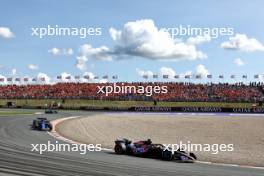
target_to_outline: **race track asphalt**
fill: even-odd
[[[81,155],[77,152],[47,152],[41,155],[38,153],[30,151],[32,150],[31,144],[47,144],[47,140],[53,143],[57,140],[45,132],[36,131],[29,129],[33,119],[37,117],[46,117],[51,120],[64,117],[84,115],[86,116],[96,112],[78,112],[71,111],[67,112],[60,112],[55,115],[36,115],[0,116],[0,175],[42,175],[61,176],[72,175],[76,176],[83,175],[87,176],[91,175],[96,176],[177,176],[264,176],[264,169],[259,169],[213,165],[198,163],[191,164],[185,163],[168,162],[158,160],[116,155],[111,152],[90,152],[85,155]]]

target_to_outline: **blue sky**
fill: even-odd
[[[40,73],[44,73],[51,77],[67,72],[72,75],[81,75],[88,72],[99,76],[107,74],[112,75],[117,74],[122,81],[137,81],[142,80],[140,74],[162,74],[162,70],[169,74],[183,74],[189,71],[193,74],[204,73],[215,75],[223,74],[228,75],[234,74],[239,75],[247,74],[252,78],[254,74],[263,74],[264,56],[263,46],[264,42],[264,24],[262,23],[264,16],[263,8],[264,2],[260,0],[245,1],[229,0],[219,1],[215,0],[187,1],[164,0],[147,1],[110,0],[106,1],[98,0],[94,1],[80,0],[53,1],[43,0],[27,0],[23,1],[15,0],[2,0],[0,8],[0,27],[8,28],[14,37],[1,37],[0,31],[0,75],[7,76],[29,76],[34,77]],[[151,20],[157,29],[191,25],[191,26],[203,28],[226,27],[234,29],[234,36],[221,36],[216,39],[212,39],[195,46],[196,50],[208,55],[205,59],[194,58],[190,60],[188,57],[168,56],[168,58],[159,58],[165,53],[155,53],[155,58],[145,52],[130,53],[131,46],[125,48],[124,43],[115,42],[109,32],[111,27],[121,31],[128,22],[135,22],[147,19]],[[54,26],[82,28],[83,27],[102,28],[102,35],[83,38],[76,36],[50,36],[41,38],[31,35],[31,28],[42,27],[47,27],[47,25]],[[97,54],[84,54],[87,59],[85,63],[86,69],[76,68],[77,57],[83,56],[79,48],[88,43],[94,49],[104,46],[108,48],[110,52],[100,54],[109,54],[112,60],[99,59]],[[225,42],[230,42],[229,37],[235,37],[234,42],[238,42],[237,48],[224,47],[220,45]],[[73,49],[73,54],[63,54],[63,49]],[[60,49],[60,54],[51,53],[52,48]],[[181,39],[184,45],[190,36],[184,36]],[[121,51],[115,49],[117,45],[122,47]],[[125,52],[125,57],[120,56],[119,52]],[[29,64],[34,65],[35,69],[29,68]],[[199,72],[199,65],[203,66]]]

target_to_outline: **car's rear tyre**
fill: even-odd
[[[51,124],[48,124],[49,131],[53,131],[51,130],[53,129]]]
[[[36,129],[37,125],[37,121],[35,120],[33,120],[32,127],[32,129]]]
[[[120,144],[116,144],[114,148],[116,154],[124,154],[126,150],[126,147],[124,143],[118,143]]]
[[[173,159],[173,155],[171,151],[167,150],[163,150],[165,151],[162,151],[162,160],[171,161]]]

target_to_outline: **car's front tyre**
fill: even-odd
[[[124,154],[126,150],[126,147],[124,143],[118,143],[120,144],[116,144],[114,148],[116,154]]]

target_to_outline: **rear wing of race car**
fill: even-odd
[[[47,120],[47,118],[41,117],[42,118],[37,118],[37,120]]]
[[[118,143],[125,143],[127,146],[127,144],[131,144],[131,141],[125,138],[121,139],[116,139],[115,141],[116,145]]]

